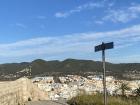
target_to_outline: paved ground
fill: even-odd
[[[69,105],[65,103],[66,102],[58,101],[37,101],[33,102],[29,102],[25,105]]]

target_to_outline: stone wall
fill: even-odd
[[[25,78],[21,78],[15,81],[7,82],[0,82],[0,105],[25,105],[23,104],[29,100],[34,100],[32,101],[39,100],[46,100],[48,99],[47,94],[46,92],[45,94],[45,92],[38,89],[29,79]]]

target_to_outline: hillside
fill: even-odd
[[[0,66],[0,71],[1,75],[4,74],[14,74],[25,69],[30,69],[31,67],[32,74],[31,72],[32,76],[33,76],[41,74],[57,72],[61,72],[65,74],[66,73],[73,73],[93,72],[102,72],[102,62],[89,60],[83,60],[71,59],[67,59],[63,61],[57,61],[59,60],[51,61],[47,61],[40,59],[38,59],[31,62],[14,63],[2,64]],[[132,73],[139,73],[140,71],[140,63],[126,63],[116,64],[108,63],[107,61],[106,65],[106,69],[108,74],[119,74]]]

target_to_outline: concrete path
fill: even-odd
[[[29,102],[25,105],[69,105],[65,102],[55,101],[37,101],[33,102]]]

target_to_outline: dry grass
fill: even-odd
[[[95,95],[91,95],[81,94],[83,95],[79,95],[75,97],[68,101],[68,104],[73,105],[103,105],[103,96],[101,94]],[[134,97],[136,98],[132,97],[129,97],[125,98],[127,97],[115,96],[108,96],[108,104],[106,105],[140,105],[140,97]]]

